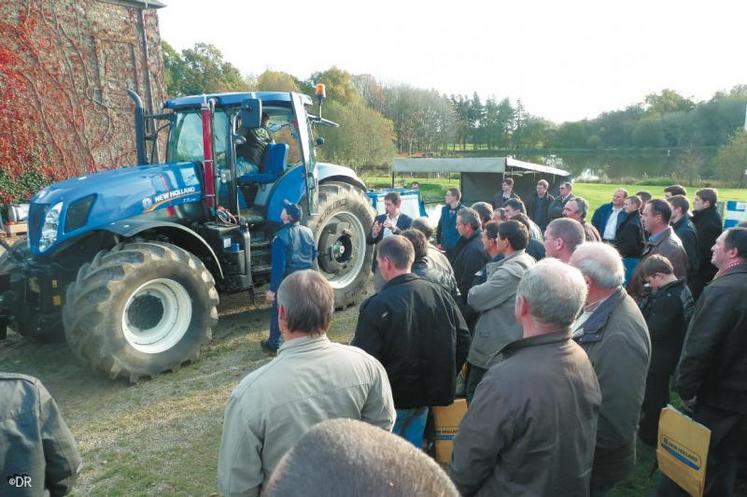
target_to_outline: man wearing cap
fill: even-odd
[[[318,253],[313,234],[309,228],[298,223],[303,215],[300,205],[286,201],[280,216],[283,224],[278,230],[272,242],[272,263],[270,287],[266,294],[266,301],[273,303],[270,327],[270,337],[260,343],[263,348],[273,353],[277,351],[281,339],[278,318],[278,312],[276,292],[284,278],[296,271],[307,269],[311,269]]]

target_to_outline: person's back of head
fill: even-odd
[[[560,238],[571,254],[580,245],[585,242],[585,233],[582,225],[574,219],[570,218],[559,218],[552,221],[546,229],[552,238]]]
[[[527,216],[524,214],[519,214],[510,220],[498,225],[498,232],[501,239],[508,240],[513,250],[521,250],[526,249],[530,238],[530,230],[531,230]]]
[[[411,242],[406,238],[400,235],[392,235],[382,240],[377,247],[377,258],[382,260],[387,259],[395,269],[402,271],[410,269],[415,258],[414,248]]]
[[[493,213],[493,208],[489,203],[485,202],[477,202],[470,207],[477,212],[483,224],[487,223],[491,220]]]
[[[412,221],[411,228],[417,230],[421,232],[425,235],[426,239],[430,240],[433,236],[434,230],[428,217],[418,217]]]
[[[503,207],[512,209],[517,212],[526,213],[525,204],[521,200],[514,198],[510,198],[504,202]]]
[[[417,260],[427,256],[427,251],[428,243],[426,239],[424,234],[416,229],[411,228],[401,232],[401,235],[411,242],[413,246],[414,250],[414,256],[415,260]]]
[[[537,323],[547,327],[549,331],[555,331],[569,327],[577,317],[586,299],[587,289],[583,276],[579,270],[556,259],[547,258],[540,261],[524,273],[517,289],[517,299],[524,299],[529,306],[530,313]]]
[[[687,194],[686,188],[681,185],[677,184],[676,185],[672,185],[665,188],[664,189],[665,194],[669,193],[669,196],[673,196],[678,195],[686,196]]]
[[[584,275],[590,279],[597,288],[604,289],[611,289],[619,287],[623,285],[625,275],[622,260],[618,252],[611,245],[600,242],[587,242],[577,247],[572,256],[570,262],[571,265],[579,269]]]
[[[321,335],[329,328],[334,310],[334,292],[329,282],[319,272],[312,270],[302,270],[293,273],[284,279],[279,288],[277,294],[278,306],[284,308],[285,321],[289,330],[296,332],[304,332],[310,335]]]
[[[336,419],[319,423],[309,430],[284,456],[262,490],[262,497],[410,497],[414,496],[445,497],[458,497],[458,493],[452,482],[440,467],[424,453],[402,438],[360,421],[345,419]]]

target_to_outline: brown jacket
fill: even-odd
[[[568,330],[519,340],[508,345],[504,350],[505,360],[490,368],[478,386],[474,398],[454,440],[454,450],[450,467],[450,476],[463,496],[566,496],[583,497],[588,495],[601,397],[600,387],[590,361],[582,349],[572,341]]]
[[[641,262],[652,255],[657,254],[667,258],[671,263],[673,267],[675,276],[679,279],[687,279],[689,263],[687,254],[680,239],[676,234],[670,225],[653,240],[650,237],[645,246],[641,258]],[[637,299],[641,297],[644,292],[643,285],[643,277],[640,273],[640,264],[636,269],[630,282],[628,289],[629,294]]]

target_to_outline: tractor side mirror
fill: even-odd
[[[325,139],[322,137],[317,137],[316,140],[316,144],[317,146],[321,146],[325,144]]]
[[[243,99],[241,105],[241,114],[242,127],[249,129],[261,127],[262,105],[261,99]]]

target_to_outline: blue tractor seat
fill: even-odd
[[[254,183],[266,184],[275,182],[283,173],[287,162],[289,147],[287,144],[280,143],[276,144],[268,144],[264,152],[260,172],[243,175],[238,178],[238,185]]]

